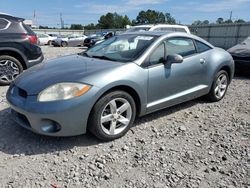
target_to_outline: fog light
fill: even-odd
[[[41,130],[46,133],[55,133],[61,130],[61,126],[56,122],[51,120],[43,120],[41,127]]]

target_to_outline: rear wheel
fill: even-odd
[[[52,41],[48,41],[48,45],[51,46],[52,45]]]
[[[67,42],[63,41],[62,43],[61,41],[61,46],[64,47],[66,47],[68,45]]]
[[[227,72],[223,70],[222,70],[218,72],[215,77],[210,91],[208,95],[207,96],[208,99],[213,102],[216,102],[222,99],[225,95],[228,87],[229,81],[229,77]]]
[[[128,93],[121,91],[114,91],[102,97],[94,106],[91,114],[89,120],[88,128],[90,132],[100,139],[106,141],[110,141],[121,137],[126,134],[126,133],[130,128],[134,121],[136,113],[136,108],[135,103],[132,97]]]
[[[8,85],[12,82],[13,82],[16,77],[21,73],[23,72],[23,68],[20,62],[20,61],[13,57],[7,55],[4,55],[0,56],[0,85]]]

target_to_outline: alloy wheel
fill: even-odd
[[[132,108],[130,104],[126,99],[122,98],[114,98],[116,99],[112,99],[104,108],[101,115],[101,121],[100,119],[101,125],[101,127],[104,132],[109,135],[117,135],[124,131],[129,124],[131,120],[132,116]]]
[[[225,74],[221,74],[217,79],[216,84],[214,91],[216,97],[219,99],[223,97],[226,91],[228,84],[228,80],[226,75]]]
[[[20,74],[20,70],[17,64],[10,60],[1,60],[0,63],[0,80],[3,82],[10,82],[14,81],[15,78]]]

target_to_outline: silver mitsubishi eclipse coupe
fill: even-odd
[[[121,137],[130,129],[136,116],[140,116],[199,97],[204,96],[211,101],[215,102],[220,100],[225,96],[228,86],[234,75],[234,62],[230,54],[224,50],[213,46],[199,37],[187,33],[169,32],[141,32],[137,33],[127,33],[115,36],[97,45],[82,53],[63,57],[42,63],[28,70],[19,76],[9,88],[7,97],[15,121],[23,127],[40,134],[52,136],[70,136],[84,134],[88,130],[97,137],[105,141],[109,141]]]

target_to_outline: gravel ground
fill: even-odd
[[[134,127],[123,138],[107,143],[102,143],[90,134],[75,137],[57,138],[39,136],[16,125],[11,118],[5,98],[7,87],[0,87],[0,187],[51,187],[55,188],[68,187],[122,187],[133,188],[190,187],[225,187],[229,188],[236,187],[250,187],[250,77],[236,77],[232,82],[225,98],[217,103],[207,103],[203,99],[198,99],[148,115],[137,120]],[[45,58],[50,59],[62,54],[76,53],[83,50],[78,48],[63,48],[43,47]]]

